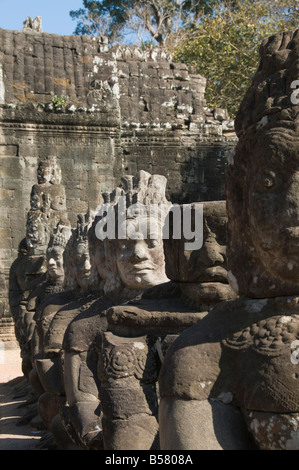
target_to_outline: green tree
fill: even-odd
[[[259,57],[259,46],[264,38],[270,36],[276,32],[292,28],[296,25],[298,14],[296,7],[296,3],[285,0],[277,1],[257,0],[253,2],[248,0],[232,2],[218,2],[212,13],[202,16],[198,23],[189,28],[180,30],[181,39],[176,38],[178,46],[173,46],[169,40],[168,47],[173,54],[175,60],[184,62],[193,68],[194,72],[199,73],[207,79],[206,98],[208,106],[227,108],[232,118],[234,117],[245,91],[249,86],[258,65]]]
[[[97,1],[83,0],[83,7],[78,10],[69,12],[72,19],[77,21],[77,25],[75,30],[75,34],[82,34],[97,35],[106,34],[113,40],[119,37],[124,31],[133,30],[138,35],[139,39],[143,39],[147,40],[150,38],[155,41],[160,45],[165,45],[168,36],[176,33],[178,29],[197,22],[202,13],[206,14],[211,13],[218,2],[215,0],[144,0],[107,0]]]
[[[206,96],[207,104],[211,107],[222,107],[227,109],[233,118],[245,91],[249,86],[258,65],[259,55],[259,47],[263,39],[279,31],[298,27],[299,11],[299,0],[293,0],[138,0],[105,0],[97,1],[83,0],[83,8],[69,13],[77,23],[75,34],[108,35],[111,42],[118,41],[127,43],[123,32],[135,31],[134,38],[145,45],[157,44],[167,48],[173,54],[174,60],[184,62],[191,66],[195,72],[204,76],[207,80]]]
[[[81,35],[85,34],[93,36],[97,36],[102,34],[106,34],[115,39],[119,33],[119,32],[128,20],[126,13],[130,6],[130,1],[124,0],[114,0],[111,2],[107,0],[97,1],[83,0],[83,8],[70,11],[70,15],[72,19],[77,21],[76,29],[75,29],[74,34]]]

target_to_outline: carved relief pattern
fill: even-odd
[[[142,377],[143,371],[145,367],[146,361],[146,349],[143,350],[137,349],[132,345],[121,345],[123,346],[118,346],[109,351],[105,350],[103,353],[103,371],[106,377],[111,377],[114,379],[118,379],[126,377],[133,376],[140,379]]]
[[[260,388],[265,394],[269,396],[280,406],[288,410],[294,410],[298,409],[299,405],[299,394],[297,390],[292,390],[287,386],[279,379],[272,376],[268,375],[268,382],[262,383],[260,384]]]
[[[270,356],[279,356],[284,346],[299,338],[299,316],[297,315],[289,316],[277,316],[269,318],[253,324],[235,333],[230,337],[226,338],[223,342],[224,345],[230,348],[238,350],[246,349],[250,347],[260,354]]]
[[[144,382],[153,383],[157,381],[158,371],[158,358],[155,350],[148,345],[145,339],[141,341],[139,337],[136,341],[125,343],[121,345],[106,347],[102,349],[99,362],[99,375],[101,380],[109,381],[109,377],[115,380],[124,378],[133,377]]]

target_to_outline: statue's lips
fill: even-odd
[[[58,271],[58,268],[56,267],[49,267],[47,268],[48,272],[54,272],[54,273]]]
[[[88,278],[90,275],[91,271],[85,271],[80,273],[82,274],[80,276],[83,278]]]
[[[147,273],[154,270],[155,269],[153,266],[143,263],[136,263],[132,265],[131,264],[129,271],[132,272],[136,272],[139,274]]]

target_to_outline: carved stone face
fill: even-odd
[[[273,273],[273,276],[281,279],[299,281],[299,162],[296,148],[286,139],[279,135],[274,133],[265,139],[263,145],[257,146],[256,153],[250,174],[252,175],[247,192],[248,196],[248,203],[249,225],[253,245],[264,266],[269,273]]]
[[[188,269],[192,274],[192,278],[194,278],[194,282],[227,282],[227,272],[224,266],[226,255],[226,247],[219,244],[214,234],[209,234],[204,241],[201,249],[193,251],[184,251],[184,257],[188,265]]]
[[[63,280],[64,276],[63,261],[63,256],[64,248],[60,246],[57,245],[52,247],[47,250],[47,270],[49,278],[53,281]]]
[[[169,279],[175,282],[179,282],[181,291],[188,299],[202,305],[211,305],[220,301],[233,299],[237,296],[229,285],[226,261],[226,250],[227,246],[226,231],[227,224],[226,201],[211,201],[213,202],[194,203],[190,205],[191,211],[191,225],[194,226],[195,214],[199,207],[203,206],[203,225],[196,229],[202,230],[202,245],[200,248],[186,249],[186,243],[191,240],[185,239],[182,222],[182,238],[174,238],[173,227],[170,223],[170,238],[164,240],[164,247],[166,262],[166,273]]]
[[[219,240],[219,232],[213,232],[213,228],[207,227],[207,230],[204,230],[202,247],[198,250],[184,250],[182,256],[184,260],[181,265],[185,267],[186,271],[185,273],[182,269],[183,281],[202,282],[222,282],[227,283],[227,272],[225,264],[226,258],[226,247],[222,240]],[[223,231],[226,229],[222,227]]]
[[[184,238],[184,230],[182,222],[182,236],[178,239],[173,237],[172,228],[172,223],[170,227],[171,231],[169,239],[164,239],[164,244],[166,259],[166,272],[168,277],[173,281],[194,283],[203,282],[222,282],[227,283],[226,256],[226,228],[227,218],[225,201],[194,203],[191,206],[191,217],[192,225],[194,225],[195,212],[199,206],[203,206],[203,226],[197,228],[202,231],[202,246],[198,249],[186,249],[186,243],[189,241]]]
[[[90,286],[91,280],[91,269],[90,256],[88,247],[87,243],[81,242],[83,243],[79,243],[76,247],[74,261],[73,259],[74,271],[75,277],[78,284],[82,289],[86,289]]]
[[[41,184],[48,183],[51,181],[52,175],[52,168],[51,166],[40,163],[38,167],[37,174],[38,183]]]
[[[167,281],[168,280],[165,273],[165,268],[163,244],[161,233],[158,222],[152,224],[151,233],[148,233],[148,219],[145,217],[138,217],[136,220],[127,220],[127,231],[128,235],[126,240],[117,240],[117,265],[121,279],[126,286],[132,289],[145,289]]]

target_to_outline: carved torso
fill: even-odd
[[[255,423],[259,423],[260,412],[269,417],[276,415],[277,426],[291,427],[299,412],[299,365],[291,362],[292,346],[299,338],[299,318],[298,297],[278,297],[265,299],[251,299],[243,298],[233,301],[219,304],[196,326],[184,332],[169,350],[163,366],[164,372],[160,379],[160,389],[163,397],[177,397],[196,400],[216,399],[228,404],[234,404],[242,410],[248,423],[252,422],[251,416],[255,417]],[[258,427],[251,426],[250,431],[255,438]],[[269,448],[269,443],[264,435],[264,448]],[[290,416],[290,420],[286,420],[285,415]],[[169,369],[169,374],[165,373]]]
[[[39,210],[46,211],[50,209],[61,211],[65,211],[66,208],[65,203],[65,190],[63,185],[59,184],[54,185],[49,183],[48,184],[44,183],[45,184],[35,184],[32,188],[30,200],[31,206],[31,210]]]
[[[291,345],[299,336],[299,315],[290,313],[288,315],[278,316],[272,316],[253,323],[249,326],[237,332],[223,340],[224,354],[228,360],[232,359],[234,372],[231,376],[231,381],[236,398],[241,407],[248,410],[256,410],[283,413],[297,412],[299,408],[298,366],[291,363]]]

